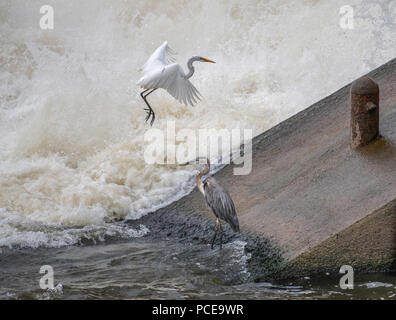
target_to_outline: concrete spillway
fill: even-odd
[[[344,264],[350,264],[360,270],[395,270],[396,233],[396,59],[371,72],[368,76],[378,83],[380,90],[380,138],[363,148],[352,150],[349,145],[350,123],[350,84],[257,137],[253,140],[253,170],[248,176],[233,176],[233,165],[228,165],[215,175],[216,179],[228,189],[235,203],[243,233],[270,240],[281,250],[283,271],[278,275],[288,276],[337,270]],[[213,216],[207,209],[201,195],[196,190],[184,198],[152,215],[181,215],[188,219],[201,219],[208,222],[203,233],[213,232]]]

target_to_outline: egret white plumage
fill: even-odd
[[[215,63],[214,61],[198,56],[193,56],[188,60],[187,65],[189,72],[185,74],[182,67],[176,63],[170,63],[174,61],[172,56],[174,52],[168,45],[166,40],[159,48],[157,48],[140,70],[143,72],[143,76],[139,79],[138,84],[145,89],[141,94],[141,96],[148,108],[145,109],[147,112],[146,122],[152,117],[150,124],[152,125],[155,119],[155,114],[147,100],[147,96],[156,90],[162,88],[166,90],[177,100],[186,105],[190,104],[192,107],[200,98],[200,93],[188,79],[193,75],[195,70],[193,66],[194,61]]]

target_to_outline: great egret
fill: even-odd
[[[206,203],[216,217],[216,223],[215,232],[211,242],[211,248],[213,248],[217,233],[220,231],[220,250],[222,247],[222,242],[223,230],[221,224],[222,219],[230,225],[234,232],[240,232],[239,223],[233,201],[228,191],[217,182],[215,178],[210,177],[203,181],[202,182],[202,177],[209,173],[210,169],[210,163],[209,159],[205,157],[206,161],[206,165],[196,176],[196,182],[199,190],[204,196]],[[194,161],[198,161],[203,157],[199,157]],[[183,165],[191,164],[191,161]]]
[[[188,79],[193,75],[195,70],[193,66],[194,61],[216,63],[213,61],[202,57],[196,56],[191,57],[188,61],[187,64],[189,71],[186,75],[181,66],[176,63],[169,63],[174,61],[172,54],[174,54],[173,50],[168,45],[166,40],[159,48],[157,48],[140,70],[143,72],[143,76],[139,79],[138,84],[145,89],[140,95],[145,102],[148,108],[145,109],[147,112],[146,122],[152,117],[150,124],[152,125],[155,119],[155,115],[153,110],[147,101],[147,96],[159,88],[162,88],[166,90],[177,100],[186,105],[190,104],[191,106],[197,102],[200,98],[200,94],[199,92]]]

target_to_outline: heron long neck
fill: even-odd
[[[203,170],[202,170],[197,174],[196,179],[197,184],[198,188],[203,195],[204,193],[203,183],[201,179],[202,177],[203,176],[209,173],[210,169],[210,163],[209,159],[205,159],[207,160],[207,162]]]
[[[193,62],[200,60],[195,57],[193,57],[189,59],[187,63],[187,66],[189,70],[188,74],[186,76],[187,79],[191,78],[195,71],[194,67],[193,66]]]

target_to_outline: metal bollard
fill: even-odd
[[[366,145],[379,136],[379,87],[373,80],[367,77],[362,77],[353,83],[350,91],[351,99],[351,109],[350,132],[350,142],[351,148],[357,148]]]

